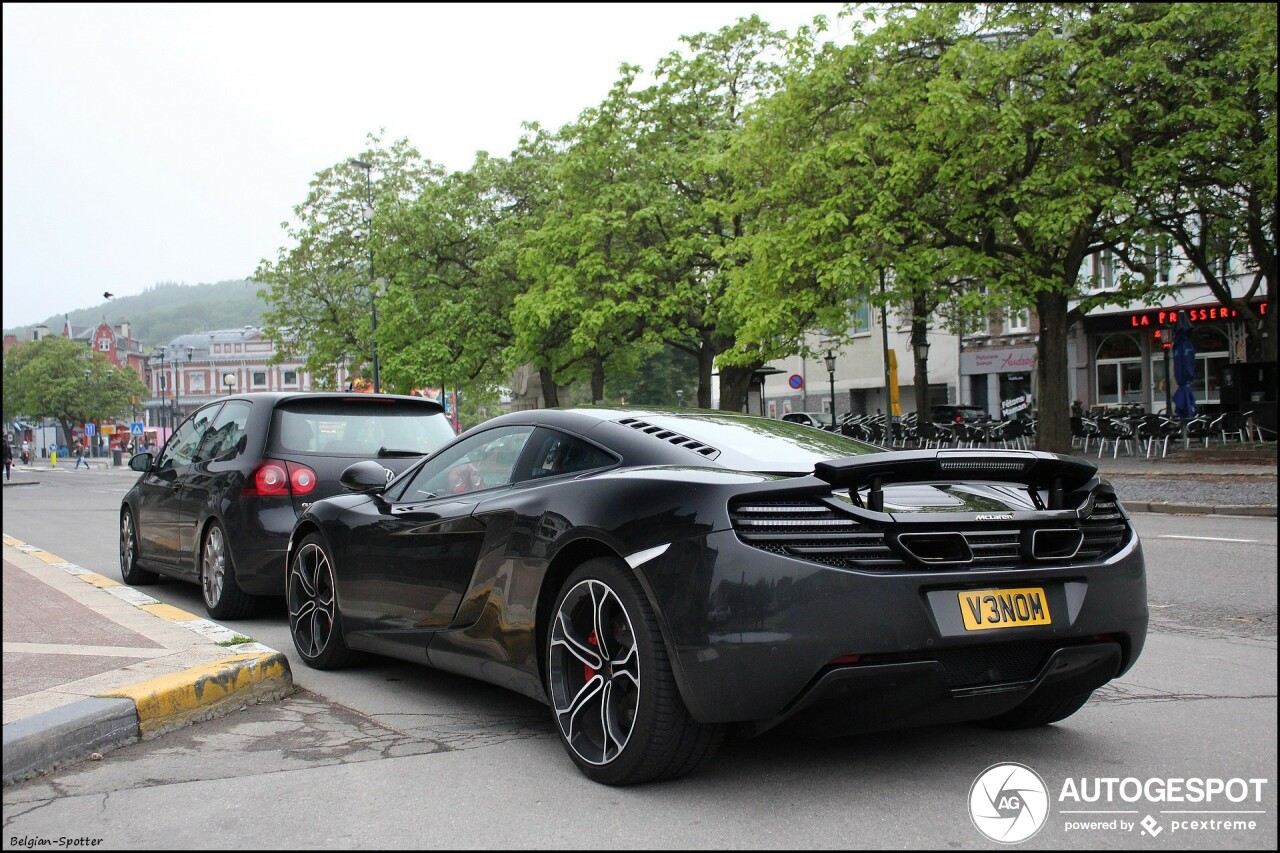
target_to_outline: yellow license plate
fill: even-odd
[[[976,631],[1052,624],[1045,594],[1043,588],[1020,588],[1016,589],[991,589],[959,592],[959,602],[965,630]]]

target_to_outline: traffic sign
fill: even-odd
[[[84,427],[84,432],[86,436],[94,436],[96,432],[96,425],[92,422],[87,422]]]
[[[789,378],[788,383],[791,388],[797,390],[803,388],[804,380],[802,376],[798,374],[792,374]]]
[[[133,437],[142,437],[144,434],[144,422],[131,422],[130,431],[130,435]]]

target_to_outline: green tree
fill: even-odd
[[[384,248],[383,225],[439,178],[439,171],[402,138],[385,148],[378,136],[369,134],[369,147],[356,158],[371,165],[369,172],[346,159],[315,174],[306,200],[294,209],[295,223],[281,223],[293,245],[279,250],[276,261],[262,260],[253,279],[265,287],[257,292],[270,308],[263,314],[263,333],[277,344],[276,360],[300,356],[319,387],[333,387],[338,368],[347,363],[355,374],[370,367],[373,350],[369,284],[370,247],[376,274],[394,283],[397,272],[377,257]],[[372,207],[372,223],[365,223],[365,208]],[[367,179],[372,174],[372,205]]]
[[[656,63],[653,84],[637,90],[640,69],[627,65],[607,100],[569,129],[557,184],[559,196],[542,229],[531,237],[525,268],[534,284],[519,306],[518,322],[530,341],[546,340],[558,357],[556,369],[574,369],[582,359],[591,365],[593,398],[604,397],[602,365],[633,345],[647,356],[665,344],[690,354],[698,365],[697,405],[710,407],[712,372],[720,367],[722,409],[741,409],[751,373],[770,355],[761,348],[739,348],[737,337],[743,306],[733,292],[734,270],[744,262],[733,246],[753,227],[750,214],[727,209],[737,184],[727,151],[745,122],[748,107],[778,86],[783,37],[754,16],[714,33],[682,37],[689,50],[674,52]]]
[[[50,336],[36,341],[19,343],[11,349],[4,362],[4,409],[6,418],[23,417],[34,419],[50,418],[57,421],[65,436],[71,436],[73,427],[91,421],[114,420],[130,413],[134,400],[142,401],[150,395],[147,388],[134,370],[113,367],[109,361],[81,344],[60,336]]]
[[[1160,55],[1147,72],[1162,84],[1152,93],[1163,104],[1162,128],[1167,143],[1144,154],[1148,187],[1142,198],[1155,227],[1169,235],[1220,303],[1237,310],[1249,329],[1253,355],[1269,362],[1277,359],[1276,275],[1277,89],[1277,7],[1275,3],[1227,3],[1219,4],[1180,4],[1154,22],[1147,35]],[[1247,285],[1238,297],[1231,289],[1225,259],[1244,257]],[[1265,313],[1252,305],[1259,292],[1265,294]]]
[[[1083,312],[1103,302],[1126,303],[1152,295],[1157,285],[1149,257],[1130,248],[1147,224],[1136,201],[1143,173],[1136,167],[1147,147],[1159,145],[1161,109],[1145,71],[1160,55],[1145,39],[1167,8],[1143,5],[931,4],[888,6],[881,26],[851,47],[831,50],[818,58],[820,96],[800,116],[844,115],[848,123],[824,140],[825,164],[838,166],[860,197],[851,196],[839,182],[817,201],[848,248],[869,260],[879,251],[894,264],[908,263],[916,275],[895,275],[892,302],[910,306],[922,287],[953,289],[966,279],[983,285],[965,296],[966,308],[1033,305],[1041,321],[1037,364],[1040,447],[1051,450],[1069,450],[1066,331]],[[1115,291],[1091,293],[1078,278],[1084,259],[1102,249],[1112,249],[1131,266]],[[928,250],[946,253],[943,264],[928,260]],[[844,97],[836,81],[856,80]],[[867,259],[847,265],[865,269]]]
[[[392,276],[388,296],[389,318],[379,337],[389,345],[386,363],[389,375],[398,383],[455,384],[467,390],[469,397],[483,406],[495,387],[504,383],[518,361],[512,350],[514,335],[511,316],[516,297],[528,287],[517,263],[524,234],[540,222],[550,189],[546,176],[555,152],[548,134],[531,124],[516,150],[506,160],[480,152],[470,170],[453,173],[424,187],[413,202],[393,210],[386,219],[383,256]]]

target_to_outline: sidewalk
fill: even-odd
[[[286,656],[211,622],[162,603],[134,589],[64,561],[54,555],[4,535],[3,546],[3,784],[9,784],[144,739],[254,703],[282,698],[293,691],[291,675]]]

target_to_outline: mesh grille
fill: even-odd
[[[810,500],[772,501],[743,501],[730,507],[731,522],[740,541],[770,553],[793,557],[824,565],[870,571],[919,571],[923,566],[903,558],[889,544],[884,530],[866,525],[824,504]],[[1089,516],[1079,523],[1084,541],[1073,559],[1053,561],[1058,566],[1083,565],[1111,555],[1129,539],[1129,526],[1122,517],[1115,499],[1109,496],[1095,501]],[[1030,532],[1014,528],[949,531],[963,536],[974,556],[971,564],[936,564],[935,569],[951,571],[970,569],[1014,569],[1034,562],[1023,557],[1022,540]],[[1062,524],[1056,523],[1053,529],[1062,530]]]
[[[854,519],[840,515],[830,508],[816,502],[802,501],[746,502],[731,508],[732,523],[740,541],[769,552],[792,556],[818,563],[840,567],[857,566],[867,568],[904,568],[903,563],[889,551],[882,532],[866,528]]]

